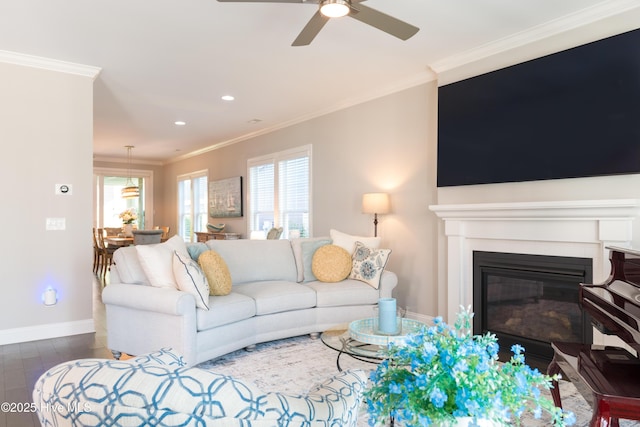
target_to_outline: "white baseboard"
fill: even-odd
[[[77,321],[33,326],[3,330],[0,330],[0,345],[12,344],[31,341],[47,339],[95,332],[95,328],[93,319],[86,319]]]

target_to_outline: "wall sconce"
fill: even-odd
[[[377,237],[377,226],[378,222],[377,215],[380,214],[385,214],[389,213],[390,209],[389,196],[387,193],[367,193],[363,195],[362,202],[362,212],[368,214],[374,214],[374,237]]]
[[[44,293],[42,295],[42,300],[45,306],[52,306],[56,304],[57,302],[57,292],[54,288],[48,287]]]

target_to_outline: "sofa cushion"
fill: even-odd
[[[189,256],[175,251],[173,258],[173,271],[179,290],[193,295],[196,301],[196,307],[208,310],[209,286],[207,279],[204,273],[197,263]]]
[[[311,308],[316,305],[316,292],[305,285],[289,281],[261,281],[234,285],[234,291],[252,298],[255,302],[256,314],[261,315],[301,309]]]
[[[332,240],[328,237],[318,237],[314,238],[295,238],[290,240],[293,252],[296,265],[297,273],[297,282],[303,282],[304,278],[304,266],[302,254],[302,243],[306,242],[322,240],[329,240],[330,244]]]
[[[303,282],[315,281],[317,279],[313,272],[312,265],[314,256],[317,250],[322,247],[331,243],[331,240],[327,239],[321,239],[323,240],[318,240],[302,242],[301,247],[302,252],[303,270]]]
[[[196,326],[198,331],[202,331],[251,318],[256,315],[255,301],[249,297],[232,291],[230,294],[223,296],[209,296],[209,310],[196,310]]]
[[[158,244],[140,245],[134,246],[137,252],[140,262],[150,284],[156,287],[177,289],[178,287],[173,272],[173,252],[177,251],[188,256],[188,254],[184,240],[180,236],[176,235],[165,242]]]
[[[209,291],[210,295],[218,296],[227,295],[231,292],[232,284],[232,278],[225,262],[219,254],[212,250],[207,250],[200,255],[198,259],[198,263],[202,269],[209,283]]]
[[[135,246],[120,247],[113,253],[113,262],[115,265],[119,276],[122,283],[133,284],[138,284],[149,285],[149,282],[140,262]]]
[[[380,278],[388,260],[391,250],[389,249],[374,249],[366,246],[361,242],[358,241],[354,252],[352,256],[353,260],[353,265],[350,278],[363,281],[378,290],[380,282]]]
[[[315,253],[313,257],[312,268],[314,276],[321,282],[328,282],[332,283],[341,281],[348,277],[352,268],[352,260],[350,254],[342,247],[335,245],[326,245],[319,248]]]
[[[330,229],[330,236],[334,244],[343,247],[349,254],[353,254],[355,247],[355,243],[358,241],[371,248],[378,248],[380,244],[380,237],[369,237],[352,235],[344,233],[334,229]]]
[[[252,282],[264,280],[279,280],[295,282],[297,277],[297,272],[291,244],[288,240],[261,240],[239,239],[237,240],[210,240],[206,243],[210,249],[215,250],[225,261],[229,269],[233,284]]]
[[[336,283],[328,283],[316,281],[305,284],[316,292],[317,307],[328,307],[354,305],[372,304],[376,304],[380,296],[379,291],[362,281],[351,279],[347,279]]]

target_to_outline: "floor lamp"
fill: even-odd
[[[378,222],[377,215],[380,214],[385,214],[389,213],[390,208],[389,199],[389,195],[386,193],[367,193],[363,195],[362,204],[362,212],[368,214],[374,214],[374,236],[377,237],[377,226]]]

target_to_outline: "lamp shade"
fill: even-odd
[[[388,193],[367,193],[363,195],[362,204],[362,212],[369,214],[384,214],[389,213],[390,208],[389,197]]]
[[[131,198],[135,198],[139,197],[139,187],[131,185],[126,187],[122,188],[121,193],[121,197],[125,199]]]

